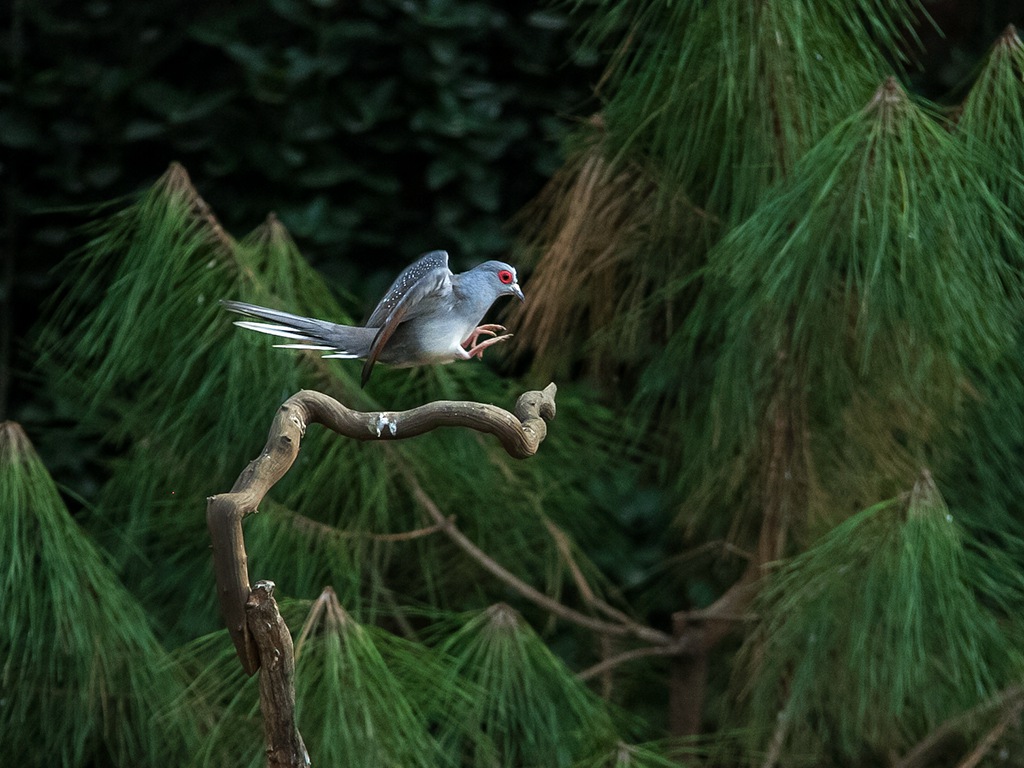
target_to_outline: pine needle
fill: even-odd
[[[438,764],[437,748],[428,733],[426,721],[391,670],[378,644],[383,632],[362,627],[342,608],[333,591],[327,588],[315,603],[300,633],[296,646],[297,717],[314,764],[333,765],[355,763],[369,768],[395,766],[433,766]],[[395,641],[388,644],[391,651],[408,654],[414,650]]]
[[[908,494],[868,508],[831,531],[814,546],[780,568],[759,601],[762,624],[744,645],[744,662],[736,678],[749,695],[749,725],[756,733],[780,733],[785,755],[818,754],[828,744],[853,761],[869,759],[872,754],[899,754],[950,716],[984,700],[1020,676],[1022,661],[1013,638],[1003,630],[978,589],[980,559],[972,542],[951,515],[927,471]]]
[[[989,55],[963,104],[957,126],[957,134],[979,157],[991,157],[991,163],[985,168],[988,182],[994,193],[1019,219],[1024,201],[1024,79],[1024,46],[1015,28],[1011,24],[992,46]]]
[[[97,548],[71,518],[53,482],[19,425],[6,421],[0,425],[0,558],[4,572],[0,581],[0,609],[4,615],[0,635],[0,696],[1,762],[6,765],[81,765],[112,758],[117,764],[160,765],[183,760],[196,743],[196,720],[201,713],[171,712],[172,699],[183,690],[183,684],[151,630],[141,607],[116,579]]]
[[[568,161],[518,219],[527,250],[537,265],[529,280],[530,300],[511,309],[509,325],[517,330],[512,346],[519,357],[532,352],[531,372],[539,382],[565,376],[582,360],[586,360],[587,372],[597,382],[621,375],[639,360],[648,357],[661,338],[672,331],[672,302],[665,303],[660,287],[693,266],[702,258],[700,230],[713,228],[713,224],[686,200],[674,200],[670,216],[659,215],[655,202],[660,193],[650,173],[637,165],[613,164],[608,157],[608,139],[601,119],[593,118]]]
[[[473,765],[510,766],[528,765],[567,766],[581,758],[618,742],[609,714],[599,699],[582,686],[509,605],[498,604],[462,620],[462,627],[451,633],[454,626],[448,622],[436,630],[446,639],[437,647],[447,671],[436,692],[436,708],[431,714],[439,720],[439,741],[452,760],[467,759]]]
[[[610,94],[604,113],[617,154],[643,159],[659,172],[661,185],[671,196],[681,190],[698,205],[729,224],[744,220],[762,199],[769,186],[790,172],[797,159],[870,92],[872,85],[889,70],[886,54],[900,61],[914,36],[915,15],[924,15],[920,4],[881,0],[860,4],[856,11],[842,0],[750,3],[746,0],[699,3],[654,0],[625,4],[603,0],[592,25],[590,45],[614,44],[618,52],[605,76],[604,91]]]
[[[1005,256],[1021,246],[1006,210],[989,187],[977,157],[890,78],[863,109],[843,121],[802,158],[749,219],[731,231],[710,254],[702,297],[684,330],[673,339],[660,366],[708,375],[694,379],[678,412],[694,445],[703,446],[686,472],[711,491],[763,461],[757,440],[771,398],[781,392],[798,393],[809,422],[801,426],[817,450],[808,475],[827,488],[834,473],[847,475],[846,494],[819,501],[837,512],[850,502],[871,503],[874,493],[905,481],[908,463],[937,457],[956,433],[969,380],[975,371],[991,366],[1013,345],[1021,280]],[[694,499],[694,514],[717,506],[715,498]],[[902,454],[887,468],[886,442]],[[640,403],[650,404],[660,382],[655,379]],[[858,491],[850,487],[851,468],[864,485]],[[705,368],[710,344],[716,358],[713,368]]]

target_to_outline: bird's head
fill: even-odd
[[[494,291],[496,297],[504,295],[511,295],[517,297],[520,301],[524,301],[525,297],[521,288],[518,283],[518,278],[515,268],[508,264],[500,261],[489,261],[475,267],[471,272],[478,273]]]

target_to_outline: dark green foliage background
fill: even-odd
[[[356,307],[368,306],[399,268],[424,249],[447,248],[458,267],[505,253],[511,241],[505,222],[536,192],[560,162],[559,142],[574,116],[595,108],[588,95],[599,70],[597,58],[577,50],[566,13],[526,3],[275,0],[241,3],[17,0],[2,13],[0,45],[0,177],[5,213],[0,220],[5,267],[4,337],[27,353],[23,342],[57,280],[50,270],[78,243],[73,233],[93,212],[68,213],[148,188],[173,160],[182,163],[229,233],[248,232],[273,210],[296,239],[303,252],[340,289],[356,295]],[[21,376],[15,376],[14,415],[33,395]]]
[[[184,164],[229,229],[249,228],[274,209],[307,252],[321,256],[389,259],[399,265],[419,250],[443,243],[468,260],[496,253],[508,244],[501,227],[510,210],[526,201],[558,163],[559,114],[581,107],[587,93],[587,71],[572,65],[567,20],[562,14],[515,3],[402,3],[384,0],[343,3],[282,0],[241,4],[100,2],[20,4],[5,58],[12,64],[9,101],[0,114],[0,135],[13,156],[9,169],[17,213],[68,202],[108,199],[152,181],[174,159]]]

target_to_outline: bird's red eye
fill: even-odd
[[[512,272],[508,270],[503,270],[498,271],[498,277],[501,283],[508,285],[512,284],[514,281],[514,277]]]

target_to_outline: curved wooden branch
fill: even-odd
[[[307,390],[298,392],[281,405],[275,417],[264,450],[241,473],[230,492],[208,497],[207,520],[212,542],[218,597],[222,613],[242,664],[248,674],[254,674],[260,666],[260,656],[247,627],[245,606],[250,594],[246,554],[241,524],[244,517],[255,511],[266,494],[289,470],[298,454],[301,441],[309,424],[318,423],[346,437],[363,440],[394,440],[414,437],[440,427],[465,427],[496,436],[508,453],[517,459],[532,456],[546,436],[548,420],[554,419],[556,387],[552,382],[542,391],[531,391],[519,396],[513,414],[496,406],[464,401],[437,401],[405,411],[355,412],[324,393]]]

